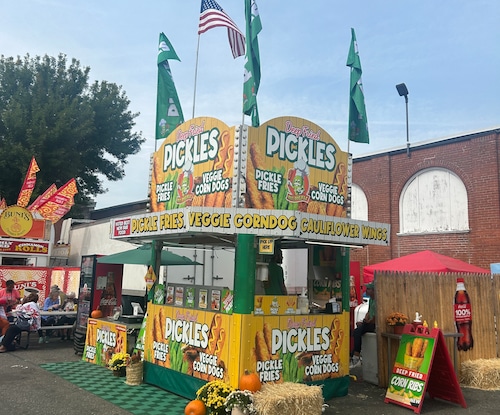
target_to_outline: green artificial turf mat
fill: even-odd
[[[151,385],[145,384],[131,386],[126,384],[124,377],[116,377],[106,368],[82,361],[74,362],[53,363],[41,364],[42,368],[53,373],[87,391],[94,394],[111,403],[135,415],[150,415],[183,414],[188,400]]]

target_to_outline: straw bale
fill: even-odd
[[[465,361],[461,364],[460,383],[464,386],[485,390],[500,390],[500,359],[481,359]]]
[[[281,384],[270,384],[268,383],[263,385],[261,391],[255,393],[254,398],[254,404],[259,415],[274,415],[278,414],[297,415],[322,415],[324,401],[321,386],[310,386],[298,383],[286,382]]]

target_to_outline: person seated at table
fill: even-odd
[[[76,309],[77,301],[75,297],[75,292],[70,292],[66,297],[66,299],[62,305],[61,310],[67,312],[73,311]],[[73,325],[76,320],[76,316],[70,316],[62,315],[58,321],[58,325]],[[71,340],[71,336],[72,328],[68,329],[61,329],[61,340],[64,341],[66,337],[68,341]]]
[[[40,328],[41,324],[40,311],[37,303],[38,301],[38,294],[34,293],[31,293],[23,299],[23,303],[16,308],[16,315],[23,315],[31,318],[31,322],[30,331],[36,331]],[[15,350],[14,340],[22,331],[16,324],[11,324],[1,342],[0,349],[0,353]]]
[[[370,298],[368,311],[362,321],[356,323],[357,327],[353,332],[354,342],[354,348],[353,352],[351,356],[350,369],[352,369],[361,365],[361,357],[360,357],[362,342],[362,337],[365,333],[370,332],[375,332],[376,303],[375,294],[375,288],[373,283],[367,283],[366,286],[366,293]]]
[[[3,306],[0,301],[0,338],[4,336],[10,325],[10,323],[7,317],[4,306]]]
[[[55,311],[60,310],[61,305],[60,300],[60,294],[58,288],[52,288],[48,296],[45,300],[42,310],[45,311]],[[41,326],[51,326],[55,325],[57,320],[56,316],[51,316],[43,315],[41,318]],[[39,343],[49,343],[49,338],[52,334],[52,330],[48,329],[45,332],[45,338],[42,331],[41,327],[38,331],[39,339]]]
[[[6,281],[6,287],[0,290],[0,303],[3,304],[6,315],[9,322],[12,322],[14,318],[13,317],[11,311],[18,304],[21,302],[20,292],[15,288],[15,282],[10,279]]]

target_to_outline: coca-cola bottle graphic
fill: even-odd
[[[107,281],[106,288],[102,291],[99,308],[102,311],[103,317],[107,317],[113,315],[113,309],[117,304],[115,284],[114,277],[114,272],[108,272],[107,277]]]
[[[472,324],[472,315],[470,299],[465,287],[464,280],[463,278],[457,278],[457,283],[454,304],[455,320],[457,331],[463,335],[457,339],[457,349],[463,351],[467,351],[473,347]]]

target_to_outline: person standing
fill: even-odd
[[[266,295],[287,295],[287,291],[284,280],[284,273],[281,265],[283,260],[282,251],[279,247],[276,247],[274,253],[268,266],[268,281],[264,281],[264,289]]]
[[[13,321],[11,310],[17,306],[21,302],[21,298],[20,293],[15,287],[15,282],[10,279],[6,281],[6,287],[0,291],[0,303],[4,308],[8,321]]]
[[[354,341],[354,345],[353,352],[351,358],[350,369],[357,367],[361,365],[361,357],[360,357],[362,342],[362,337],[365,333],[370,332],[375,332],[376,303],[375,294],[375,289],[373,283],[367,283],[366,286],[366,294],[370,297],[369,302],[368,311],[365,316],[361,322],[356,322],[357,326],[353,333]]]

